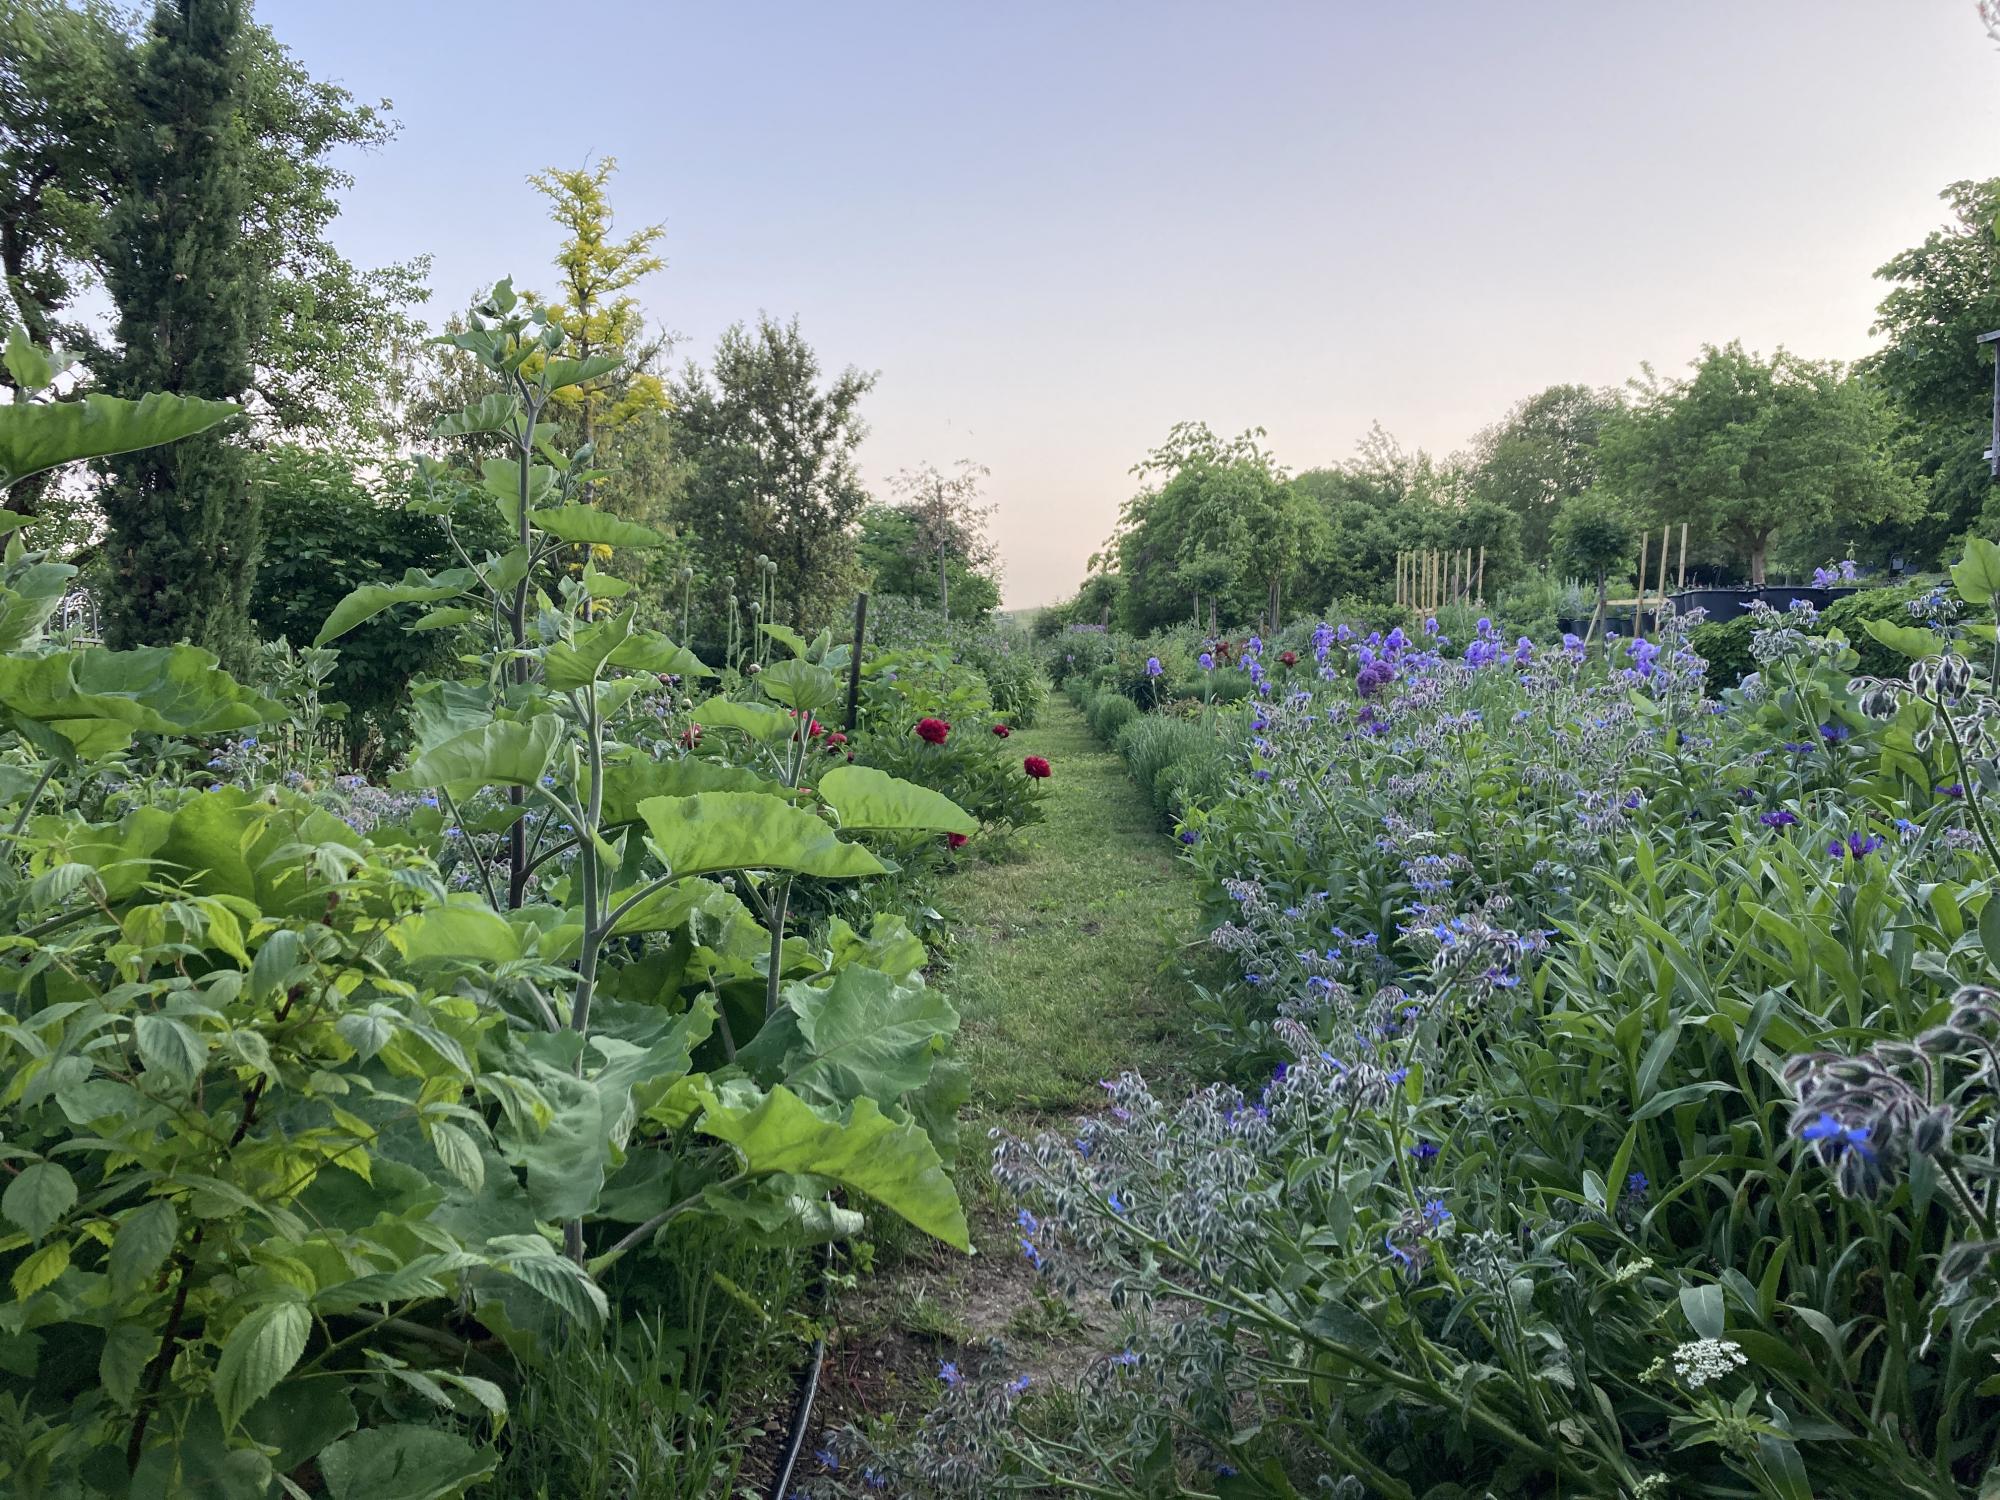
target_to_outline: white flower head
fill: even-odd
[[[1672,1357],[1676,1374],[1689,1388],[1697,1388],[1720,1379],[1747,1363],[1747,1358],[1736,1341],[1725,1339],[1702,1338],[1677,1346]]]

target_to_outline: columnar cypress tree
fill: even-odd
[[[245,0],[159,0],[147,42],[134,54],[133,113],[121,132],[126,184],[108,219],[104,279],[118,311],[119,355],[104,375],[105,388],[130,397],[153,391],[236,399],[251,385],[250,333],[260,314],[262,276],[242,256],[242,231],[249,202],[242,115]],[[258,513],[245,456],[237,438],[220,430],[117,460],[104,499],[110,591],[103,612],[107,641],[116,648],[189,639],[240,665],[254,639],[247,610],[259,547]]]

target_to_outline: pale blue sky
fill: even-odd
[[[988,464],[1010,606],[1041,604],[1071,590],[1132,486],[1125,471],[1178,420],[1199,418],[1224,431],[1259,424],[1294,469],[1342,459],[1375,418],[1409,445],[1452,451],[1519,397],[1554,382],[1619,383],[1646,361],[1678,368],[1708,340],[1850,358],[1867,351],[1877,264],[1939,223],[1938,189],[1956,178],[2000,175],[2000,50],[1983,38],[1969,0],[1561,0],[1278,3],[876,3],[445,0],[259,0],[257,12],[316,74],[393,102],[404,131],[391,148],[353,163],[360,179],[335,237],[360,262],[434,255],[434,321],[501,274],[543,281],[556,238],[525,175],[614,154],[621,222],[666,221],[668,268],[642,287],[650,313],[704,354],[731,320],[796,313],[826,363],[878,370],[863,468],[875,485],[903,464],[971,457]]]

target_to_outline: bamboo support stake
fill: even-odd
[[[1667,603],[1666,582],[1671,525],[1663,525],[1661,553],[1658,561],[1657,600],[1654,616],[1654,630],[1658,633]]]
[[[1682,522],[1680,532],[1680,539],[1676,586],[1677,590],[1685,588],[1685,575],[1688,533],[1688,523]]]
[[[1486,552],[1486,548],[1481,545],[1479,552],[1475,591],[1476,596],[1483,604],[1483,575]]]
[[[1637,574],[1637,585],[1633,626],[1635,639],[1642,633],[1650,536],[1649,531],[1642,533],[1640,553]]]

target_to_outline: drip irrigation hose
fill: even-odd
[[[791,1420],[782,1453],[765,1500],[785,1500],[810,1426],[826,1353],[827,1335],[822,1329],[798,1378]],[[830,1241],[825,1247],[819,1275],[815,1283],[815,1305],[823,1310],[826,1298],[826,1273],[832,1264],[833,1247]]]

